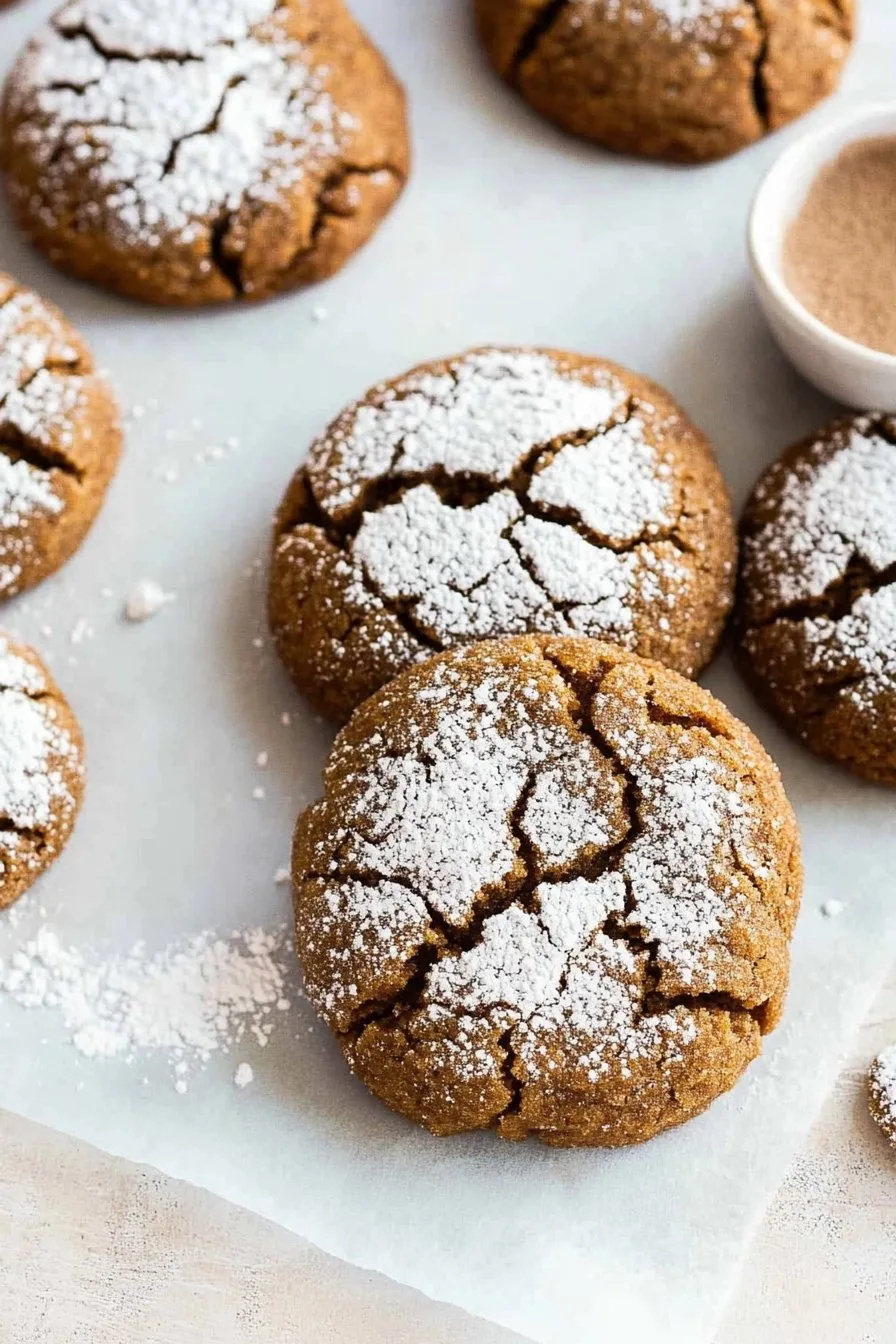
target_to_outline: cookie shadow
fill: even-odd
[[[683,330],[668,357],[665,370],[668,387],[712,441],[738,514],[759,475],[784,449],[832,419],[841,409],[804,381],[776,346],[746,278],[733,286],[692,328]]]

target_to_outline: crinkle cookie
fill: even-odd
[[[489,1128],[512,1140],[534,1135],[548,1144],[614,1146],[640,1142],[694,1117],[737,1081],[779,1019],[788,982],[789,946],[803,885],[797,828],[776,769],[752,734],[707,692],[668,669],[583,637],[516,637],[449,652],[409,670],[364,704],[338,738],[325,771],[324,797],[298,820],[293,857],[297,945],[311,1002],[334,1032],[352,1069],[384,1103],[439,1135]]]
[[[871,1068],[869,1078],[871,1111],[873,1117],[887,1138],[896,1148],[896,1046],[892,1046],[881,1054],[874,1062]]]
[[[479,29],[493,66],[537,111],[566,130],[619,151],[685,162],[712,160],[731,154],[802,114],[834,90],[852,42],[854,0],[475,0]]]
[[[4,820],[0,835],[0,910],[15,902],[56,859],[69,839],[82,799],[84,784],[83,742],[76,718],[36,652],[0,633],[0,816]]]
[[[298,685],[324,714],[342,721],[362,700],[407,666],[447,647],[508,633],[575,633],[608,639],[694,676],[712,657],[732,599],[736,539],[726,490],[708,442],[660,387],[605,361],[550,350],[478,349],[446,361],[429,363],[374,389],[344,412],[314,445],[287,492],[277,516],[269,602],[271,625],[280,655]]]
[[[762,700],[810,749],[870,779],[896,786],[896,417],[845,417],[789,451],[760,479],[743,519],[743,553],[738,615],[739,637],[743,666]]]
[[[131,297],[162,304],[189,305],[243,298],[260,299],[331,275],[368,239],[403,189],[409,156],[403,92],[389,68],[340,0],[70,0],[27,47],[12,72],[5,94],[0,149],[13,208],[30,239],[60,268]]]
[[[0,599],[11,597],[51,575],[76,552],[98,513],[119,459],[122,439],[118,409],[106,381],[95,372],[92,358],[81,337],[54,306],[0,273]]]

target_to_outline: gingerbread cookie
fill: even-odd
[[[873,1063],[869,1078],[871,1111],[873,1117],[886,1137],[896,1148],[896,1045],[886,1050]]]
[[[0,634],[0,815],[5,823],[0,833],[0,910],[15,902],[56,859],[69,839],[82,798],[84,783],[83,744],[79,727],[66,701],[35,651]]]
[[[707,692],[666,668],[585,638],[516,637],[449,652],[407,671],[364,704],[338,738],[325,771],[324,797],[298,820],[293,857],[297,944],[310,1000],[335,1034],[352,1069],[383,1102],[439,1135],[489,1128],[512,1140],[534,1135],[550,1144],[612,1146],[641,1142],[696,1115],[737,1081],[779,1019],[788,982],[790,941],[802,891],[797,828],[776,769],[752,734]]]
[[[568,131],[620,151],[683,162],[709,161],[731,154],[804,113],[834,89],[853,37],[853,0],[649,0],[476,0],[477,23],[494,68],[539,112]]]
[[[728,497],[709,444],[663,389],[606,361],[549,350],[478,349],[450,360],[427,364],[376,388],[342,414],[317,442],[286,493],[277,518],[270,588],[270,621],[280,655],[301,689],[326,715],[343,720],[359,702],[408,665],[447,647],[497,635],[531,632],[586,634],[611,640],[694,676],[712,656],[731,601],[735,542]]]
[[[739,643],[746,672],[765,704],[816,753],[834,760],[867,778],[896,786],[896,419],[882,416],[846,417],[787,452],[760,480],[743,518],[743,557],[738,611]]]
[[[3,110],[2,159],[13,207],[29,238],[60,268],[126,295],[160,304],[189,305],[243,298],[259,299],[330,276],[368,239],[404,187],[409,156],[403,92],[383,59],[339,0],[197,0],[174,4],[126,0],[72,0],[26,48],[8,82]]]
[[[118,409],[107,383],[95,372],[92,358],[80,336],[55,307],[0,273],[0,599],[14,596],[52,574],[77,551],[100,508],[120,455],[121,435]]]

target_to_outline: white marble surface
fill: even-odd
[[[486,70],[471,35],[466,0],[355,0],[411,89],[416,147],[416,173],[405,201],[365,253],[327,287],[262,308],[172,315],[137,308],[61,279],[26,249],[7,220],[0,221],[0,264],[55,299],[84,327],[126,404],[159,405],[131,429],[125,462],[100,522],[76,560],[7,618],[45,649],[86,726],[91,787],[75,840],[16,924],[0,931],[0,956],[47,919],[63,938],[84,948],[125,949],[141,937],[154,949],[188,933],[288,918],[286,892],[273,886],[297,809],[314,795],[328,735],[292,694],[263,637],[263,579],[250,566],[265,550],[270,510],[313,434],[357,391],[422,359],[488,340],[536,342],[602,352],[664,381],[712,436],[738,503],[766,461],[830,411],[779,358],[749,295],[742,237],[748,199],[765,166],[792,132],[726,163],[690,172],[612,158],[567,140],[531,116]],[[545,1341],[593,1341],[596,1315],[608,1339],[700,1344],[712,1337],[746,1248],[884,975],[896,938],[891,879],[896,853],[892,798],[808,759],[760,714],[723,656],[708,682],[753,724],[779,760],[806,834],[808,883],[787,1020],[743,1085],[694,1124],[637,1152],[564,1154],[496,1144],[489,1135],[440,1145],[383,1110],[348,1076],[337,1051],[301,1004],[267,1049],[249,1055],[257,1082],[242,1094],[232,1087],[233,1060],[218,1060],[179,1097],[163,1060],[89,1065],[74,1053],[54,1017],[0,1006],[0,1106],[191,1182],[271,1218],[330,1252]],[[896,54],[896,14],[889,0],[864,0],[866,36],[839,99],[813,116],[816,123],[847,103],[890,94]],[[145,574],[179,597],[155,623],[125,629],[103,587],[120,597]],[[53,0],[26,0],[0,16],[0,62],[6,63]],[[195,452],[235,434],[242,447],[224,461],[197,465]],[[257,751],[271,751],[264,804],[252,801]],[[819,905],[834,895],[848,906],[839,921],[824,921]],[[182,467],[176,486],[161,480],[158,468],[173,459]],[[95,633],[73,646],[70,631],[84,619]]]

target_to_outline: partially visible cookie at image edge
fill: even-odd
[[[30,588],[60,568],[78,549],[102,504],[120,456],[122,436],[118,408],[106,380],[97,374],[89,351],[77,331],[54,306],[0,272],[0,601]]]
[[[330,276],[368,239],[401,192],[408,173],[409,150],[403,91],[385,61],[339,0],[197,0],[169,5],[125,0],[78,0],[64,5],[26,48],[9,77],[4,98],[0,149],[7,187],[18,220],[37,247],[59,268],[128,296],[161,304],[192,305],[242,298],[259,299]]]
[[[387,1105],[439,1135],[491,1128],[507,1139],[538,1137],[548,1144],[614,1146],[641,1142],[700,1113],[738,1080],[780,1018],[789,976],[789,948],[802,890],[799,836],[778,772],[754,736],[706,691],[666,668],[585,638],[515,637],[449,652],[405,672],[363,705],[338,737],[325,770],[324,796],[299,819],[292,856],[298,950],[309,996],[361,1080]]]
[[[745,511],[737,623],[742,666],[762,700],[810,749],[872,780],[896,786],[896,418],[870,415],[845,417],[787,451],[761,478]]]
[[[896,1148],[896,1044],[880,1054],[872,1065],[869,1076],[870,1100],[872,1116],[892,1145]]]
[[[0,815],[5,823],[0,833],[0,911],[14,903],[58,857],[70,837],[82,799],[84,784],[83,742],[79,726],[66,700],[37,653],[0,632]]]
[[[733,153],[807,111],[835,88],[853,37],[853,0],[786,0],[540,0],[474,0],[481,37],[493,66],[537,111],[566,130],[622,152],[686,162],[711,160]]]
[[[710,661],[732,601],[736,545],[729,499],[711,447],[669,395],[654,383],[607,361],[555,350],[484,348],[417,367],[398,379],[379,385],[344,411],[315,443],[283,498],[276,522],[269,600],[271,626],[280,656],[303,692],[328,716],[342,721],[362,700],[407,666],[445,648],[507,633],[580,633],[607,639],[694,676]]]

